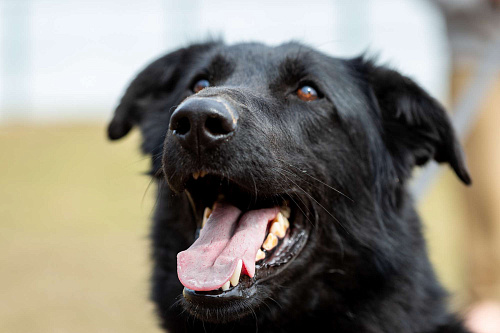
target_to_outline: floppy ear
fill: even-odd
[[[113,118],[108,127],[108,137],[112,140],[120,139],[130,131],[134,125],[140,123],[144,107],[141,107],[139,101],[149,95],[160,92],[167,93],[173,91],[181,76],[180,68],[189,64],[200,52],[204,52],[216,45],[219,42],[207,42],[209,43],[194,44],[186,48],[183,48],[168,54],[158,59],[149,65],[141,72],[136,77],[127,88],[116,109]]]
[[[404,178],[408,177],[414,165],[422,165],[432,159],[442,163],[449,163],[459,178],[466,184],[470,184],[471,180],[464,160],[462,150],[448,117],[445,111],[438,101],[433,98],[414,82],[410,79],[393,70],[383,67],[376,66],[368,62],[364,62],[365,68],[372,92],[380,110],[382,118],[382,127],[384,140],[393,158],[397,173]]]

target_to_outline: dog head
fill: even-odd
[[[228,46],[215,42],[189,46],[158,59],[140,72],[127,89],[108,128],[109,137],[114,140],[124,137],[135,125],[142,131],[142,150],[152,158],[152,175],[158,179],[160,189],[174,193],[165,200],[183,200],[190,203],[169,208],[176,211],[175,233],[181,228],[188,247],[177,248],[177,275],[185,289],[179,305],[201,320],[220,322],[245,317],[268,306],[265,316],[278,318],[283,308],[292,310],[300,302],[301,311],[313,311],[320,303],[344,311],[373,291],[385,289],[394,277],[426,265],[425,255],[422,263],[409,258],[423,251],[419,222],[406,192],[406,184],[414,168],[432,159],[449,164],[464,183],[471,183],[459,145],[445,112],[439,104],[410,79],[390,69],[378,66],[362,57],[353,59],[334,59],[295,42],[271,48],[260,44],[243,44]],[[174,300],[156,294],[157,303],[172,304]],[[180,295],[181,285],[176,280],[172,287]],[[173,248],[158,241],[154,247]],[[162,266],[161,257],[155,256],[155,265]],[[164,234],[168,234],[168,222],[163,221]]]

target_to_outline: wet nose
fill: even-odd
[[[232,136],[237,126],[237,114],[227,103],[211,98],[191,98],[180,105],[172,114],[170,122],[170,128],[174,136],[180,141],[181,145],[185,148],[199,153],[201,148],[215,147],[227,139]]]

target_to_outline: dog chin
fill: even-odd
[[[218,294],[214,293],[210,294],[197,292],[184,287],[181,303],[182,308],[196,318],[204,322],[217,323],[225,323],[251,316],[259,305],[259,298],[262,293],[258,290],[258,286],[254,285],[250,287],[237,287],[230,291],[223,294]]]

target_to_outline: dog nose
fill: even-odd
[[[184,102],[173,112],[170,122],[170,127],[174,136],[178,138],[182,146],[198,153],[200,148],[213,147],[219,144],[230,137],[236,129],[237,123],[237,114],[229,105],[221,101],[210,98],[192,98]]]

